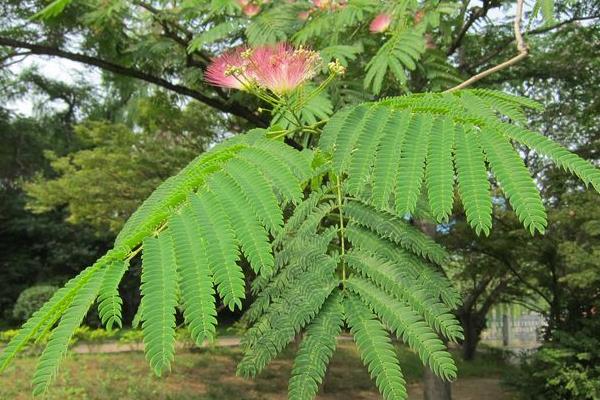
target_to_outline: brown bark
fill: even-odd
[[[451,391],[451,383],[443,380],[433,373],[429,367],[425,365],[423,378],[424,394],[424,400],[452,400]],[[433,238],[436,232],[435,226],[434,224],[423,220],[415,221],[415,223],[422,232]],[[442,339],[446,345],[447,341],[443,338],[439,338]]]
[[[424,400],[451,400],[451,387],[449,382],[444,381],[432,372],[429,368],[425,368],[424,373],[423,379],[424,389]]]

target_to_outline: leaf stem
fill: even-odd
[[[336,176],[337,199],[339,214],[339,227],[341,247],[341,256],[342,278],[342,283],[344,290],[346,283],[346,276],[345,253],[345,248],[346,250],[345,241],[344,223],[343,208],[343,201],[341,187],[341,180],[339,176]]]

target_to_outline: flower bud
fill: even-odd
[[[371,23],[369,27],[370,32],[375,33],[381,33],[386,31],[389,27],[391,23],[392,19],[390,15],[385,13],[381,13],[374,18]]]

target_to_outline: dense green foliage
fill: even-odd
[[[41,306],[51,298],[58,288],[54,286],[47,286],[39,285],[30,287],[21,292],[19,295],[12,311],[13,317],[19,321],[23,322],[30,318],[34,312],[38,310]]]
[[[558,330],[554,332],[552,341],[545,344],[530,357],[524,359],[520,371],[509,376],[509,383],[518,389],[523,399],[592,400],[600,398],[600,354],[597,349],[600,344],[598,337],[598,324],[596,316],[589,316],[578,331],[572,332]]]

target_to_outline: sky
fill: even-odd
[[[85,66],[79,63],[57,57],[37,56],[30,56],[23,61],[9,67],[9,70],[16,74],[28,68],[36,67],[41,74],[47,78],[64,82],[71,83],[76,80],[81,76],[85,76],[85,80],[95,85],[100,83],[101,79],[101,75],[98,69]],[[31,116],[35,114],[35,101],[31,97],[25,96],[23,98],[7,104],[6,107],[10,110],[24,116]],[[62,106],[57,103],[57,107]]]

